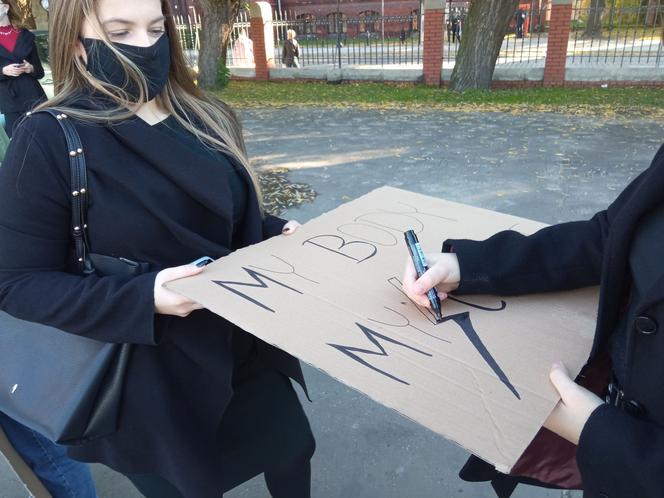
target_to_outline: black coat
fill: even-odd
[[[290,67],[293,65],[296,57],[299,58],[299,46],[295,40],[288,39],[284,43],[282,54],[282,59],[283,63]]]
[[[616,328],[629,293],[631,277],[628,266],[628,259],[635,229],[643,217],[664,203],[664,145],[656,155],[650,167],[632,182],[609,208],[587,221],[565,223],[546,228],[530,236],[525,236],[509,231],[499,233],[485,241],[447,240],[443,249],[452,248],[458,255],[462,278],[457,294],[489,294],[510,295],[571,289],[600,284],[600,298],[596,331],[589,364],[606,354],[609,338]],[[605,404],[595,410],[582,431],[576,457],[586,498],[660,498],[664,496],[664,378],[664,276],[635,305],[635,313],[628,317],[628,340],[624,389],[626,403],[624,409]],[[647,330],[644,323],[656,331]]]
[[[251,352],[243,347],[243,360],[251,359],[252,370],[261,369],[276,387],[265,392],[254,385],[239,398],[258,405],[259,409],[237,407],[231,416],[226,412],[236,389],[234,348],[252,338],[219,316],[203,309],[183,318],[155,314],[153,290],[156,273],[164,268],[186,264],[204,255],[217,259],[230,253],[232,247],[247,246],[280,233],[285,221],[272,216],[262,217],[248,172],[238,167],[247,193],[240,227],[234,227],[233,197],[227,176],[233,166],[227,158],[175,140],[163,123],[152,127],[138,118],[112,127],[77,123],[87,159],[90,202],[89,229],[92,252],[149,262],[152,271],[134,278],[81,276],[63,272],[70,255],[70,185],[66,139],[51,115],[35,114],[19,125],[0,169],[0,309],[20,318],[46,324],[105,342],[135,343],[130,362],[117,433],[70,449],[70,454],[80,460],[101,462],[124,473],[157,473],[171,480],[186,497],[218,497],[229,482],[238,483],[261,472],[277,458],[287,459],[291,439],[294,445],[313,444],[307,422],[289,383],[283,383],[273,372],[278,371],[304,383],[299,363],[292,357],[257,340]],[[219,429],[223,417],[232,417],[233,431]],[[272,391],[285,393],[287,399],[271,400]],[[229,460],[227,449],[241,452]],[[238,467],[229,470],[228,461]]]
[[[39,58],[35,42],[35,35],[26,29],[21,29],[14,51],[10,52],[4,47],[0,45],[0,69],[11,64],[22,63],[24,59],[34,66],[34,71],[29,74],[23,74],[17,77],[7,76],[0,72],[0,113],[15,113],[25,112],[33,108],[35,104],[46,99],[46,95],[38,80],[44,77],[44,70]]]

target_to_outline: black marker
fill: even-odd
[[[405,240],[415,267],[418,278],[420,278],[428,269],[425,258],[417,237],[413,230],[409,230],[404,233]],[[438,323],[442,322],[441,304],[436,289],[434,287],[428,291],[427,295],[431,306],[432,311]]]

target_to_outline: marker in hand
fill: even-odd
[[[420,278],[428,269],[425,258],[417,237],[413,230],[409,230],[404,233],[405,240],[415,268],[418,278]],[[441,303],[435,288],[431,288],[427,293],[427,296],[431,305],[431,309],[438,323],[442,322]]]

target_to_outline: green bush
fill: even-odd
[[[34,33],[36,37],[35,41],[39,57],[42,62],[45,63],[49,61],[48,40],[48,31],[38,31]]]
[[[220,59],[217,68],[216,83],[218,88],[222,89],[229,85],[231,75],[229,69],[226,65],[224,60]]]
[[[572,30],[580,30],[584,28],[585,27],[585,23],[584,20],[580,19],[577,19],[572,21]]]

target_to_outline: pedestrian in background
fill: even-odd
[[[460,19],[459,17],[455,15],[452,20],[452,41],[456,43],[460,41],[460,32],[459,34],[460,26]]]
[[[516,14],[516,20],[515,18],[516,26],[516,38],[523,38],[524,34],[524,26],[526,18],[526,12],[523,10],[518,10]]]
[[[19,27],[17,19],[8,0],[0,0],[0,66],[2,70],[0,77],[0,110],[5,116],[5,128],[7,135],[11,138],[15,123],[25,112],[46,99],[45,93],[38,80],[44,77],[44,70],[38,55],[34,34],[28,30]]]
[[[296,38],[298,34],[292,29],[287,29],[287,39],[284,43],[282,54],[282,60],[286,67],[293,67],[300,68],[299,57],[299,45]]]
[[[245,29],[241,29],[238,37],[235,41],[233,47],[233,62],[235,66],[242,67],[254,67],[255,65],[253,47],[253,41],[248,37]]]

